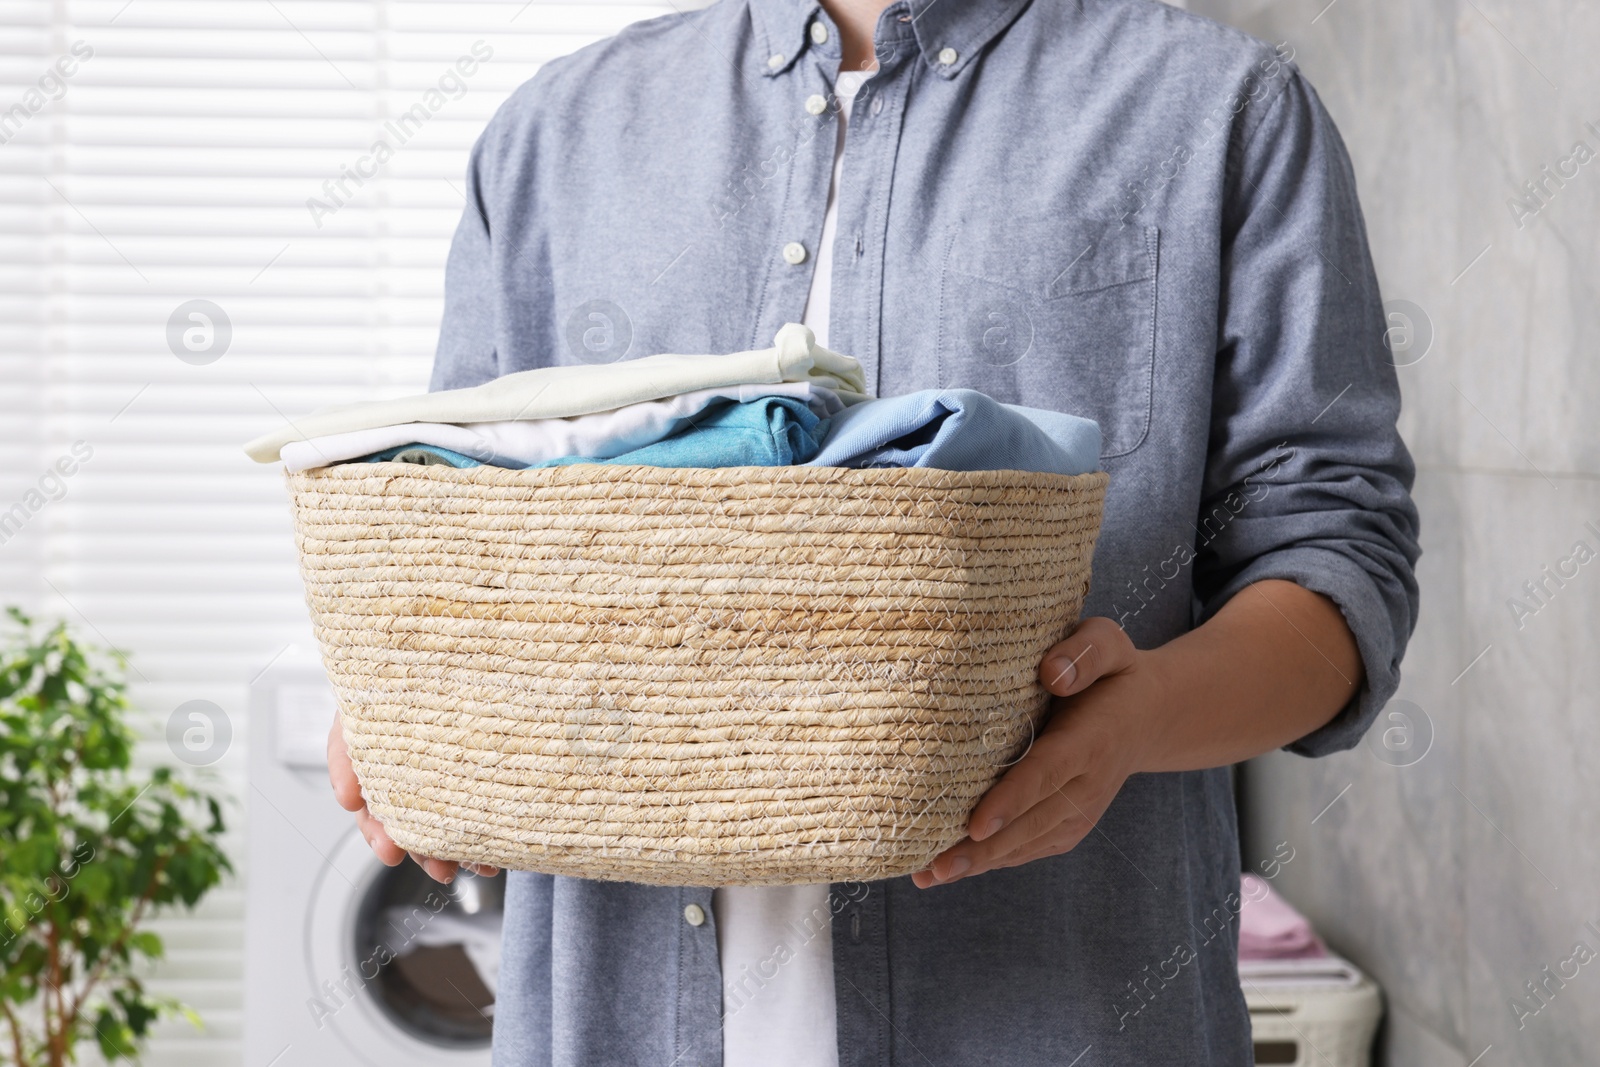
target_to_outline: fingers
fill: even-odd
[[[350,762],[340,720],[337,713],[328,738],[327,753],[329,775],[336,801],[346,810],[355,813],[358,829],[376,857],[387,866],[393,867],[404,860],[406,853],[393,842],[382,825],[370,812],[365,803],[357,777]]]
[[[1026,847],[1000,858],[993,863],[989,870],[999,870],[1022,866],[1037,860],[1070,852],[1084,840],[1092,829],[1092,824],[1084,823],[1080,829],[1063,827],[1032,842]]]
[[[434,880],[447,884],[452,882],[461,867],[476,875],[490,877],[498,874],[498,868],[484,864],[467,864],[410,855],[393,842],[382,825],[368,810],[349,757],[340,719],[336,713],[328,738],[327,751],[329,776],[336,800],[345,810],[355,813],[358,828],[376,857],[387,866],[396,866],[409,856]]]
[[[1057,696],[1069,696],[1080,692],[1099,678],[1125,670],[1134,665],[1135,649],[1125,630],[1110,618],[1092,617],[1082,621],[1070,636],[1050,649],[1041,662],[1038,677],[1047,690]]]
[[[922,888],[1068,851],[1083,840],[1109,805],[1130,770],[1127,717],[1108,713],[1124,709],[1140,657],[1127,633],[1110,618],[1086,618],[1070,636],[1045,653],[1039,668],[1039,681],[1058,698],[1074,697],[1104,678],[1126,676],[1081,698],[1061,703],[1027,753],[981,799],[968,823],[968,837],[936,857],[927,870],[913,874],[913,883]]]
[[[499,873],[499,869],[491,865],[442,860],[405,853],[431,877],[436,881],[446,884],[452,883],[459,872],[465,872],[470,875],[484,877],[493,877]]]
[[[376,857],[387,866],[394,866],[403,861],[406,856],[406,852],[393,842],[382,825],[363,805],[356,813],[357,827]]]
[[[983,841],[964,840],[934,859],[927,870],[913,875],[914,883],[923,888],[1003,867],[1014,866],[1032,859],[1068,851],[1079,843],[1094,827],[1095,815],[1103,807],[1093,799],[1099,787],[1086,776],[1073,780],[1025,812],[1002,831]]]
[[[358,827],[377,858],[387,866],[394,867],[409,858],[420,866],[428,876],[438,882],[446,884],[453,882],[459,870],[464,869],[475,875],[491,877],[498,873],[497,867],[479,864],[460,864],[456,862],[420,856],[407,852],[394,843],[380,822],[364,806],[356,815]]]
[[[410,854],[410,858],[421,866],[432,877],[437,881],[448,883],[452,882],[458,873],[463,872],[473,876],[486,877],[493,877],[499,873],[499,869],[491,865],[441,860]]]
[[[1060,787],[1049,793],[1010,822],[1000,831],[980,841],[971,839],[960,847],[960,852],[969,859],[974,869],[982,869],[993,865],[998,859],[1021,849],[1065,822],[1076,821],[1081,818],[1081,811]]]
[[[995,868],[1011,865],[1010,860],[1025,851],[1033,849],[1042,838],[1060,836],[1076,829],[1075,824],[1080,821],[1063,796],[1057,794],[1026,813],[1000,833],[982,842],[963,841],[936,857],[927,870],[913,875],[914,882],[923,887],[984,873]],[[1083,833],[1074,833],[1074,841],[1081,837]]]
[[[968,832],[973,841],[985,841],[1007,830],[1014,821],[1050,797],[1095,764],[1104,744],[1097,732],[1083,726],[1068,713],[1058,713],[1052,717],[1028,752],[982,798],[969,819]]]
[[[327,759],[330,782],[337,802],[347,811],[360,812],[365,806],[359,784],[349,757],[340,719],[337,713],[329,733],[327,748]]]
[[[411,854],[410,858],[421,867],[432,878],[437,882],[448,884],[454,880],[458,867],[457,862],[421,857]]]

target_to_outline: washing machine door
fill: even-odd
[[[437,884],[411,861],[389,869],[372,857],[363,838],[352,828],[319,873],[306,924],[306,952],[311,988],[320,995],[318,1027],[335,1032],[357,1063],[378,1067],[488,1065],[504,899],[504,875],[488,878],[461,873],[452,885]]]

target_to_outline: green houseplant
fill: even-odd
[[[177,904],[192,907],[232,869],[218,842],[224,828],[219,798],[178,780],[167,767],[143,775],[130,770],[135,739],[123,720],[128,708],[121,655],[100,653],[77,642],[64,623],[42,628],[14,607],[7,612],[15,626],[0,645],[0,1012],[0,1062],[21,1067],[63,1067],[76,1062],[80,1042],[93,1043],[107,1061],[135,1060],[152,1024],[163,1015],[179,1012],[199,1021],[177,1002],[149,994],[139,976],[139,964],[164,952],[159,936],[140,927],[154,909]]]

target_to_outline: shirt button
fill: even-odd
[[[881,96],[874,96],[870,108],[871,114],[876,115],[881,113],[883,106],[883,101]]]
[[[769,68],[774,69],[782,67],[786,61],[786,57],[781,54],[775,54],[769,57],[768,64]]]
[[[706,917],[705,911],[701,906],[691,903],[684,908],[684,918],[691,926],[698,927],[704,924]]]
[[[960,56],[954,48],[946,47],[939,52],[938,56],[939,62],[945,66],[951,66],[955,64]]]
[[[826,26],[820,22],[812,22],[810,29],[810,37],[813,43],[820,45],[825,44],[828,40],[829,36],[829,32]]]
[[[828,104],[827,98],[819,94],[817,94],[808,98],[805,103],[805,108],[807,112],[818,117],[827,110]]]
[[[799,265],[805,262],[808,254],[804,245],[798,242],[791,242],[783,248],[783,257],[786,262],[792,265]]]

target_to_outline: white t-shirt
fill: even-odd
[[[714,890],[713,901],[723,985],[723,1067],[838,1067],[836,1011],[828,885],[772,887],[725,887]],[[828,347],[834,242],[837,228],[837,196],[842,174],[846,129],[856,94],[871,73],[841,72],[834,87],[840,103],[834,168],[823,229],[803,321],[812,329],[820,346]]]
[[[846,134],[855,99],[862,85],[872,76],[871,72],[846,71],[839,74],[835,86],[835,94],[840,102],[835,158],[823,229],[818,248],[812,283],[802,322],[811,328],[820,347],[829,347],[829,336],[832,278],[838,209],[837,198],[842,175]]]

